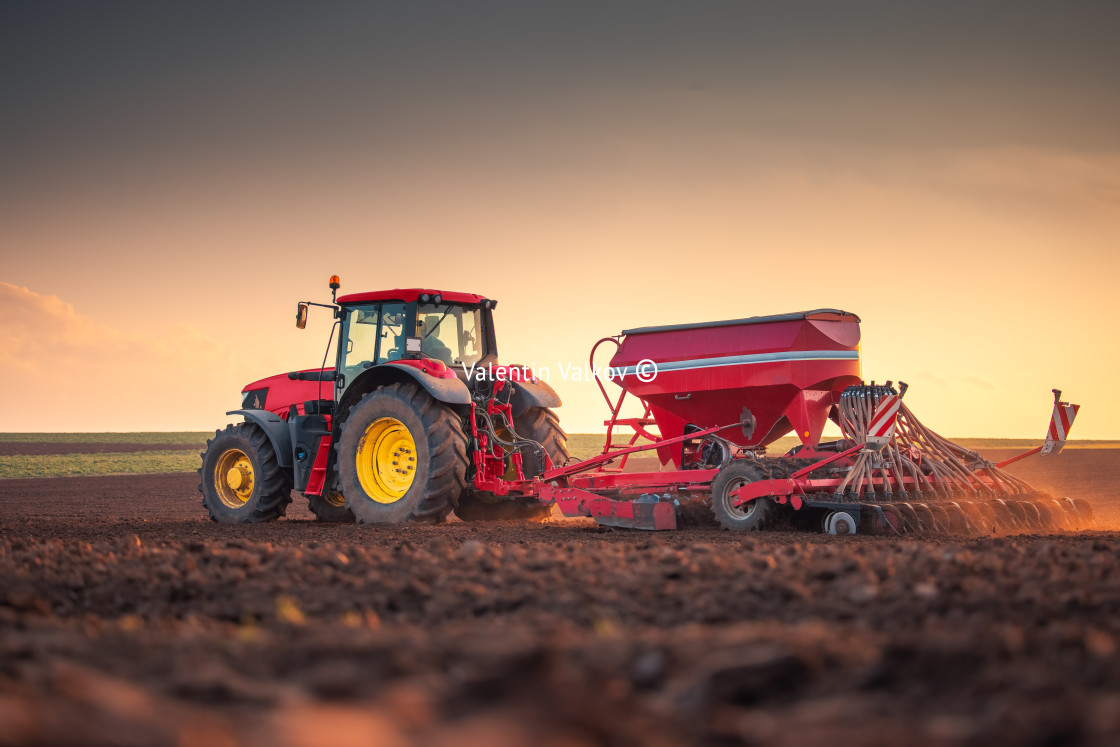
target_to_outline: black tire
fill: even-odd
[[[346,505],[344,497],[338,493],[332,493],[328,495],[316,495],[304,494],[308,501],[309,510],[315,515],[317,520],[322,522],[345,523],[355,523],[355,517]]]
[[[510,520],[533,521],[542,521],[551,516],[552,506],[530,498],[511,498],[476,492],[468,488],[460,498],[455,511],[456,516],[464,521]],[[540,443],[546,451],[554,467],[562,466],[570,456],[566,444],[566,434],[560,426],[558,416],[548,408],[535,408],[529,408],[519,417],[514,419],[514,428],[519,436]],[[545,471],[546,463],[543,455],[537,449],[523,449],[522,473],[527,478],[536,477]]]
[[[775,512],[774,502],[770,498],[764,497],[757,498],[747,503],[745,508],[733,506],[731,492],[746,484],[768,478],[764,470],[758,465],[746,459],[739,459],[731,462],[721,469],[713,481],[711,488],[711,501],[712,511],[717,521],[726,529],[734,531],[755,531],[768,527]]]
[[[215,437],[208,440],[206,449],[202,454],[202,465],[198,472],[200,480],[198,488],[203,497],[202,502],[213,521],[225,523],[257,523],[275,520],[284,515],[287,506],[291,501],[292,477],[289,470],[281,467],[269,438],[259,426],[249,423],[240,423],[215,432]],[[230,485],[230,478],[242,481],[236,489]],[[251,490],[244,495],[246,477]],[[230,472],[237,472],[240,477],[228,478]]]
[[[365,395],[351,410],[342,426],[338,447],[339,480],[347,507],[359,523],[381,524],[413,521],[440,522],[454,508],[465,484],[467,440],[459,417],[450,407],[432,398],[426,391],[411,383],[397,383],[383,387]],[[359,470],[359,447],[373,449],[365,445],[367,430],[383,419],[393,419],[405,428],[415,447],[415,459],[408,453],[412,478],[404,493],[390,502],[379,502],[365,489]],[[374,466],[388,470],[387,465],[374,465],[369,454],[361,466],[367,475]]]
[[[514,427],[521,437],[538,442],[543,446],[554,468],[562,466],[570,457],[566,443],[567,435],[560,426],[558,417],[550,408],[526,408],[522,416],[514,419]],[[523,472],[526,478],[536,477],[545,471],[545,460],[538,450],[532,449],[523,451]]]

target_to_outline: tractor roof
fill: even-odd
[[[410,302],[418,300],[419,296],[424,293],[433,295],[440,294],[445,302],[465,304],[479,304],[487,297],[475,294],[429,289],[412,288],[410,289],[398,289],[348,294],[338,298],[338,304],[348,304],[379,301],[395,301]]]

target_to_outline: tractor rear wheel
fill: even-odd
[[[309,510],[315,515],[317,520],[323,522],[346,523],[353,523],[355,519],[354,515],[346,505],[345,499],[342,494],[334,492],[318,495],[306,494]]]
[[[560,426],[558,417],[551,409],[534,407],[526,409],[522,416],[514,419],[514,426],[521,437],[535,441],[543,446],[554,468],[561,466],[571,457],[566,444],[567,435]],[[527,450],[523,458],[523,471],[526,478],[534,477],[544,473],[546,465],[543,455],[537,450]]]
[[[395,383],[365,395],[352,409],[342,425],[338,448],[339,479],[346,506],[359,523],[401,523],[411,520],[439,522],[453,509],[465,485],[467,440],[459,417],[450,407],[432,398],[426,391],[411,383]]]
[[[461,497],[455,512],[457,517],[464,521],[509,520],[543,521],[551,515],[551,505],[527,498],[508,498],[478,493],[468,489]],[[526,410],[521,416],[514,419],[514,427],[519,437],[535,441],[543,446],[554,467],[562,466],[570,457],[566,443],[566,434],[560,426],[558,417],[551,409],[534,407]],[[546,469],[544,456],[537,449],[523,449],[522,471],[525,478],[532,478],[544,473]]]
[[[203,497],[202,502],[213,521],[227,523],[255,523],[271,521],[283,516],[291,499],[292,477],[289,471],[281,467],[270,440],[265,432],[255,424],[241,423],[218,431],[207,443],[206,451],[202,453],[199,490]]]
[[[711,506],[716,519],[724,528],[734,531],[753,531],[765,528],[770,521],[775,509],[773,501],[766,497],[760,497],[738,506],[734,506],[734,499],[731,493],[743,486],[767,478],[762,469],[757,465],[746,459],[732,461],[722,468],[713,481],[711,488]]]

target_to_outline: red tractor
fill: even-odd
[[[552,507],[530,496],[509,495],[508,483],[531,479],[568,460],[566,437],[552,409],[562,403],[554,390],[521,367],[499,365],[493,317],[496,301],[479,295],[418,289],[400,289],[341,296],[334,304],[299,303],[296,324],[304,329],[310,305],[332,309],[339,338],[334,365],[273,376],[244,387],[242,409],[226,413],[244,416],[245,422],[218,431],[203,454],[199,489],[212,520],[237,523],[272,521],[284,514],[294,488],[308,498],[311,509],[320,520],[395,523],[411,520],[440,521],[453,511],[462,519],[544,517]],[[337,276],[331,278],[332,301],[339,285]]]

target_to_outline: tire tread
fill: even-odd
[[[467,441],[459,417],[450,406],[436,400],[424,390],[412,383],[397,382],[367,393],[351,411],[351,416],[342,426],[339,445],[347,441],[350,430],[356,426],[352,415],[372,397],[390,397],[406,405],[417,415],[423,427],[423,436],[428,442],[428,469],[419,500],[403,521],[440,522],[455,508],[464,486],[467,467]],[[341,476],[344,486],[356,482],[356,476]],[[362,517],[355,514],[359,522],[363,521]],[[414,438],[419,438],[422,434],[414,434]],[[344,461],[340,458],[340,469]]]

